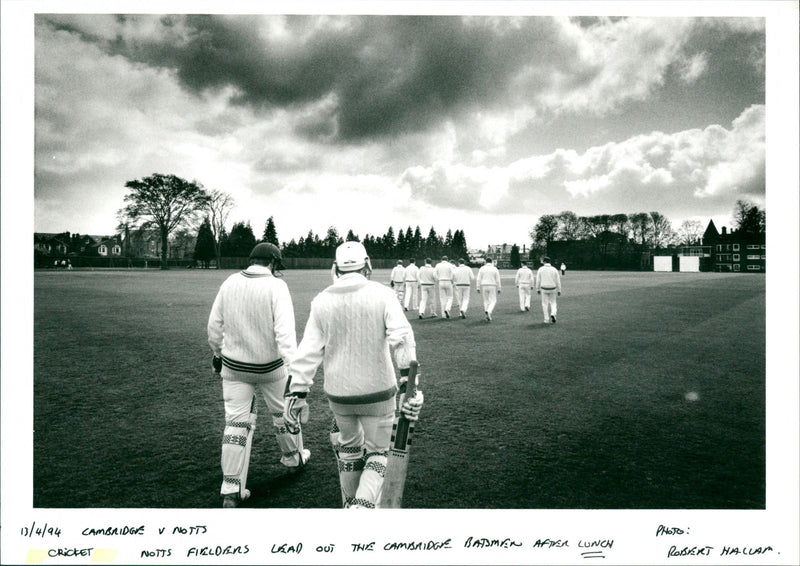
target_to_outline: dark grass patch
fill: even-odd
[[[416,431],[404,506],[418,508],[764,509],[765,502],[765,279],[756,275],[571,272],[565,278],[557,325],[544,325],[538,297],[534,294],[531,313],[520,313],[512,272],[504,272],[504,288],[491,324],[483,320],[481,297],[473,291],[467,319],[417,319],[415,311],[408,313],[416,334],[426,404]],[[171,271],[36,272],[34,300],[34,507],[104,507],[203,508],[219,506],[219,455],[223,421],[221,385],[211,372],[205,325],[218,286],[231,272],[175,270]],[[339,507],[340,498],[334,458],[328,440],[329,415],[319,377],[311,392],[312,414],[305,431],[305,444],[313,453],[308,469],[295,477],[285,474],[266,414],[259,417],[250,469],[251,507]],[[289,271],[284,275],[293,295],[299,340],[313,296],[331,281],[327,271]],[[388,272],[377,271],[372,279],[388,281]]]

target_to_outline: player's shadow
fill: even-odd
[[[286,472],[278,475],[262,479],[250,478],[247,486],[251,493],[250,497],[242,504],[242,508],[268,508],[272,507],[283,508],[298,506],[297,499],[291,496],[302,489],[302,484],[310,471],[306,469],[296,473]]]
[[[553,330],[556,325],[551,323],[545,323],[542,321],[537,321],[535,322],[531,322],[528,327],[535,330],[545,331],[549,331]]]

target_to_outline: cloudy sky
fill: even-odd
[[[237,202],[229,221],[249,221],[258,237],[272,214],[282,242],[335,226],[343,236],[349,228],[360,236],[419,226],[423,232],[464,229],[470,247],[529,242],[528,232],[540,215],[569,210],[581,215],[660,211],[677,226],[686,219],[727,226],[737,198],[765,205],[765,21],[758,17],[689,17],[465,16],[459,13],[442,16],[185,15],[39,14],[35,16],[35,115],[34,230],[44,232],[112,233],[126,193],[125,182],[155,173],[174,174],[232,194]]]

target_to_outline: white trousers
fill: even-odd
[[[413,300],[416,296],[417,282],[411,282],[406,281],[404,285],[404,309],[412,308],[417,305]]]
[[[497,299],[497,287],[493,285],[486,285],[481,288],[481,292],[483,299],[484,311],[491,315],[496,305]]]
[[[520,285],[518,291],[519,289],[519,298],[520,310],[524,311],[525,310],[530,308],[531,300],[531,287],[527,285]]]
[[[335,422],[338,428],[338,439],[336,443],[341,490],[345,506],[356,505],[373,509],[378,501],[383,483],[394,418],[394,412],[381,416],[345,415],[334,413]]]
[[[454,296],[453,285],[451,281],[440,281],[439,283],[440,301],[442,306],[442,310],[449,313],[452,308]]]
[[[222,380],[222,384],[225,413],[225,429],[222,442],[221,464],[223,476],[221,494],[236,493],[245,488],[249,463],[249,455],[251,443],[248,439],[250,431],[255,428],[256,414],[256,399],[257,393],[261,395],[271,416],[277,442],[281,452],[281,463],[288,467],[299,465],[298,441],[303,442],[300,436],[288,433],[283,420],[283,396],[286,383],[286,378],[274,382],[255,384],[230,380]]]
[[[420,285],[420,293],[419,314],[422,315],[425,313],[427,306],[428,301],[430,300],[431,306],[431,312],[435,315],[435,287],[432,285]]]
[[[544,322],[550,322],[550,316],[557,316],[557,290],[541,290],[541,301],[544,318]]]
[[[467,285],[456,285],[455,290],[455,298],[459,305],[459,311],[466,313],[469,305],[471,286]]]

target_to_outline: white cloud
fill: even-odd
[[[633,209],[659,210],[668,215],[693,214],[694,207],[705,211],[704,200],[716,203],[739,194],[763,194],[764,144],[764,106],[754,106],[744,111],[728,129],[716,125],[673,133],[654,132],[591,148],[582,153],[571,150],[558,150],[550,154],[527,157],[501,167],[473,166],[450,162],[409,168],[403,176],[403,182],[413,196],[436,206],[480,210],[498,213],[556,213],[571,207],[586,210],[607,210],[611,212],[628,212]]]
[[[705,71],[708,65],[708,56],[704,53],[698,53],[678,63],[679,70],[682,80],[687,83],[691,83],[697,80]]]
[[[573,45],[576,60],[565,63],[564,73],[557,74],[552,88],[540,94],[539,99],[545,106],[557,112],[589,112],[599,114],[615,111],[625,101],[645,99],[652,90],[663,82],[666,70],[678,57],[694,24],[692,19],[649,19],[631,18],[614,21],[607,19],[596,25],[586,28],[568,20],[562,19],[562,37]]]

